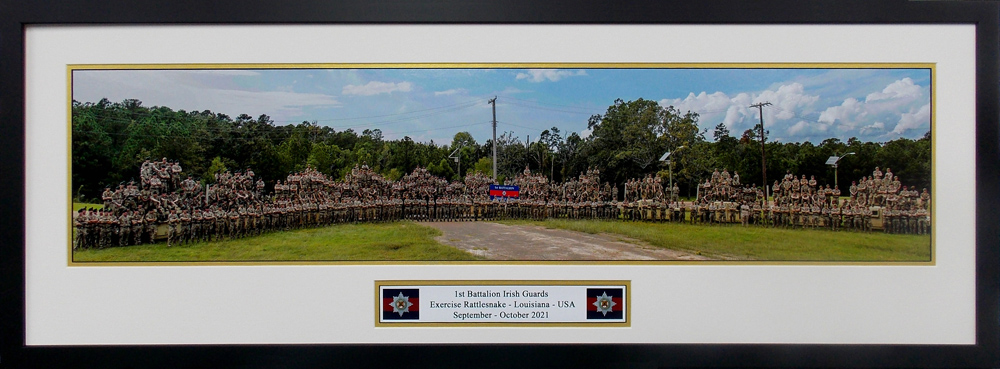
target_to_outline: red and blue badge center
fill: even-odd
[[[624,289],[620,288],[595,288],[591,289],[587,288],[587,319],[610,319],[619,320],[624,318]]]
[[[419,319],[419,289],[382,289],[382,320],[415,320]]]
[[[491,198],[519,198],[519,186],[505,185],[489,185],[489,195]]]

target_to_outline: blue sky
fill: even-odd
[[[887,141],[901,137],[920,138],[930,129],[930,69],[274,69],[270,70],[248,69],[244,70],[76,70],[73,75],[73,99],[83,102],[95,102],[104,97],[116,102],[131,98],[142,100],[144,106],[166,106],[176,110],[209,110],[234,116],[245,113],[255,117],[267,113],[278,125],[313,121],[336,130],[378,128],[388,140],[408,136],[419,142],[449,143],[456,132],[469,131],[480,144],[490,138],[492,113],[487,100],[497,95],[498,135],[509,130],[522,139],[537,140],[540,131],[555,126],[565,133],[574,131],[586,137],[589,116],[602,113],[618,98],[628,101],[642,98],[700,114],[699,125],[707,130],[709,139],[717,123],[724,122],[735,137],[759,122],[758,111],[749,105],[766,101],[774,104],[764,108],[764,119],[772,140],[787,142],[820,141],[833,137],[845,141],[852,136],[867,141]]]

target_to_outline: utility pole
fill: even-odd
[[[497,125],[496,116],[496,105],[495,105],[497,97],[495,96],[494,98],[488,101],[488,103],[492,104],[493,118],[492,122],[493,134],[492,148],[493,160],[493,180],[495,184],[497,177],[497,152],[496,129]]]
[[[551,156],[552,158],[550,162],[550,181],[554,183],[554,166],[555,152],[553,152]]]
[[[765,106],[773,105],[769,102],[764,102],[751,105],[750,107],[755,107],[759,109],[760,117],[760,133],[761,137],[762,159],[762,165],[763,187],[765,198],[764,196],[765,206],[768,194],[766,172],[765,142],[766,138],[765,133],[763,115],[762,108]]]

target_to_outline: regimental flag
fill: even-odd
[[[505,198],[519,198],[519,186],[503,185],[489,185],[489,195],[491,199],[498,197]]]
[[[624,292],[622,288],[587,288],[587,319],[614,319],[619,320],[624,319],[624,304],[623,300]]]
[[[419,320],[419,289],[382,289],[382,320]]]

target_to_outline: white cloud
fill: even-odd
[[[514,94],[529,93],[534,91],[528,90],[523,90],[513,87],[507,87],[499,94],[503,95]]]
[[[847,98],[840,106],[831,106],[821,113],[818,120],[819,122],[833,125],[837,125],[840,129],[845,131],[854,129],[857,125],[867,114],[865,110],[865,104],[854,98]]]
[[[258,91],[243,89],[231,81],[231,77],[250,75],[254,71],[203,71],[159,70],[145,71],[124,70],[120,71],[90,71],[74,73],[73,98],[82,102],[96,102],[103,97],[114,103],[129,99],[138,99],[146,106],[164,106],[175,110],[198,111],[208,110],[234,117],[244,113],[254,117],[265,113],[277,121],[293,120],[302,114],[307,107],[334,107],[342,105],[334,96],[324,94],[294,92],[290,85],[276,86],[272,90]]]
[[[584,139],[588,137],[593,133],[593,129],[592,129],[588,127],[580,132],[579,136]]]
[[[467,90],[463,88],[458,88],[456,89],[451,89],[443,91],[435,91],[434,94],[436,96],[448,95],[463,94],[467,93]]]
[[[896,135],[911,136],[912,132],[928,126],[930,117],[927,86],[918,86],[911,78],[903,78],[877,87],[877,92],[863,91],[858,95],[866,98],[849,97],[821,96],[809,93],[803,84],[796,82],[777,84],[773,88],[758,92],[743,92],[731,95],[721,92],[690,93],[684,98],[659,100],[662,106],[673,106],[682,112],[690,111],[699,113],[702,128],[712,129],[720,122],[724,123],[736,137],[760,122],[759,110],[749,106],[761,102],[769,102],[774,105],[763,107],[764,123],[775,137],[793,141],[843,135],[874,139],[890,131]],[[891,122],[900,121],[893,127]]]
[[[516,78],[517,80],[526,79],[530,82],[538,83],[548,80],[548,81],[555,82],[567,77],[574,76],[582,76],[587,75],[585,70],[570,71],[568,70],[546,69],[531,69],[526,72],[517,73]]]
[[[819,96],[810,95],[806,94],[802,85],[797,82],[780,86],[774,90],[766,90],[756,95],[741,93],[731,96],[719,91],[712,93],[702,92],[698,94],[691,93],[683,99],[664,99],[659,102],[662,106],[673,106],[682,112],[690,111],[699,113],[701,117],[700,121],[713,127],[721,120],[731,131],[738,135],[742,131],[750,128],[759,123],[759,114],[758,109],[749,107],[754,103],[768,101],[774,105],[763,108],[766,128],[797,117],[801,117],[801,112],[810,110],[812,104],[819,100]]]
[[[915,85],[912,79],[904,78],[888,84],[881,92],[875,92],[868,94],[864,101],[853,98],[847,98],[841,105],[829,107],[819,115],[818,121],[834,125],[842,132],[856,131],[861,135],[868,135],[886,130],[884,120],[899,117],[899,122],[891,133],[901,134],[911,129],[917,128],[929,122],[929,102],[919,107],[914,105],[925,101],[921,86]]]
[[[877,121],[875,123],[860,128],[859,133],[863,135],[867,133],[880,132],[885,131],[885,125],[883,122]]]
[[[808,122],[804,121],[799,121],[799,122],[792,126],[787,130],[789,134],[796,135],[802,134],[808,128],[809,124]]]
[[[765,126],[769,121],[780,120],[789,120],[796,117],[798,112],[819,100],[819,96],[809,95],[805,94],[803,85],[799,83],[790,83],[792,84],[782,85],[776,90],[765,90],[754,100],[761,101],[772,102],[775,109],[771,109],[765,108]]]
[[[725,111],[734,103],[725,93],[719,92],[708,94],[704,91],[696,95],[692,91],[685,99],[664,99],[659,102],[661,106],[673,106],[683,113],[689,111],[695,112],[710,111]]]
[[[387,82],[371,81],[364,85],[344,85],[342,92],[345,95],[353,95],[368,96],[385,93],[400,92],[409,92],[412,88],[412,84],[409,82],[401,82],[397,83]]]
[[[915,98],[921,96],[921,87],[914,84],[911,78],[908,77],[901,80],[898,80],[885,87],[882,92],[876,92],[869,94],[866,98],[866,102],[872,102],[882,100],[904,98]]]
[[[930,104],[926,104],[918,108],[916,112],[903,113],[901,116],[899,121],[892,132],[898,134],[902,134],[909,130],[914,129],[926,124],[929,124],[930,118]]]

